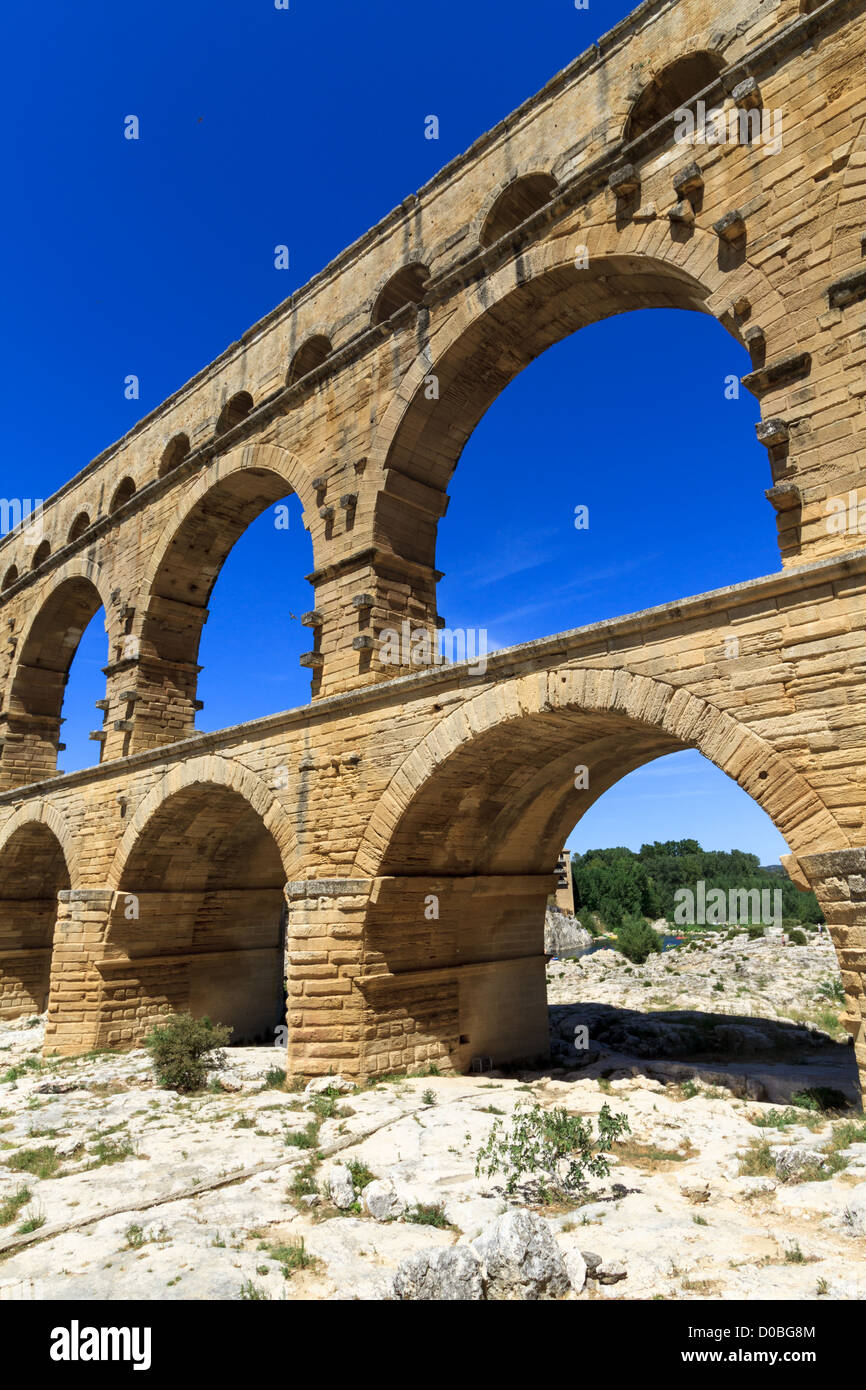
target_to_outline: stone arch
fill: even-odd
[[[356,984],[362,997],[363,1070],[371,1072],[432,1061],[466,1071],[473,1056],[491,1056],[495,1063],[544,1058],[549,1046],[543,931],[545,905],[554,888],[557,859],[571,829],[594,801],[625,774],[666,753],[695,747],[741,785],[771,816],[793,848],[847,846],[847,838],[817,794],[786,759],[727,714],[684,689],[622,669],[566,668],[502,678],[445,716],[394,773],[371,818],[352,870],[359,879],[374,880],[363,922],[364,975]],[[574,783],[579,765],[589,768],[589,786]]]
[[[117,888],[109,914],[106,956],[101,968],[104,983],[98,1041],[119,1046],[137,1041],[156,1017],[165,1012],[187,1012],[231,1025],[233,1042],[267,1041],[273,1046],[276,1029],[285,1023],[285,887],[292,850],[286,849],[286,814],[256,776],[227,760],[204,757],[168,773],[137,810],[118,850],[111,877]]]
[[[18,579],[18,571],[17,566],[13,563],[6,571],[3,577],[2,584],[0,590],[4,591],[10,588]]]
[[[72,887],[77,886],[81,879],[80,855],[78,845],[68,822],[55,806],[43,799],[39,799],[19,808],[0,826],[0,859],[9,842],[22,827],[29,825],[44,825],[57,841],[63,853]]]
[[[551,776],[560,777],[562,804],[546,817],[549,846],[560,848],[568,832],[593,801],[628,772],[657,756],[685,748],[696,748],[737,783],[767,812],[795,853],[847,848],[850,840],[805,778],[782,756],[751,731],[707,701],[665,683],[624,670],[580,668],[553,671],[501,681],[494,691],[480,693],[442,720],[406,759],[391,779],[374,812],[356,858],[355,871],[362,875],[421,871],[419,862],[406,862],[405,846],[395,858],[396,836],[416,834],[415,820],[406,820],[435,787],[435,780],[449,763],[476,745],[489,765],[490,748],[482,749],[482,737],[503,729],[513,742],[522,722],[534,742],[542,740],[545,721],[557,737],[544,743],[545,763],[520,780],[520,810],[529,812],[551,793]],[[576,736],[597,747],[608,771],[591,782],[592,792],[575,805],[571,774]],[[488,798],[477,806],[479,824],[496,810]],[[622,747],[621,732],[627,729],[632,737],[631,753]],[[500,853],[487,868],[503,872]],[[499,826],[514,845],[513,825]],[[526,872],[542,872],[538,862],[528,866]],[[455,804],[451,795],[448,816],[454,820]],[[517,799],[517,784],[508,788],[508,795]],[[579,720],[585,715],[591,720],[582,731]],[[431,841],[441,832],[432,826]],[[421,859],[427,851],[418,845]],[[563,751],[556,741],[562,735]]]
[[[764,274],[745,262],[732,272],[721,272],[716,263],[717,237],[699,226],[687,243],[661,239],[658,230],[631,226],[622,233],[608,223],[521,250],[521,254],[463,293],[461,301],[419,352],[379,422],[372,443],[364,499],[374,513],[374,537],[413,562],[434,566],[437,524],[447,505],[445,490],[468,438],[487,409],[519,372],[546,349],[591,323],[635,308],[668,307],[690,309],[716,317],[737,341],[743,342],[732,308],[733,301],[747,297],[758,317],[771,316],[775,325],[773,354],[791,351],[792,321]],[[423,508],[413,497],[411,526],[401,525],[405,512],[404,492],[423,484]],[[577,268],[574,249],[578,242],[590,248],[589,266]],[[439,383],[435,399],[426,387],[432,374]]]
[[[67,538],[67,543],[70,544],[78,540],[91,525],[91,519],[89,515],[86,511],[80,511],[75,517],[70,527]]]
[[[391,318],[409,305],[418,305],[422,302],[429,273],[428,267],[418,260],[412,260],[386,279],[376,294],[371,311],[371,322],[374,326],[386,324]]]
[[[31,570],[36,570],[40,568],[50,556],[51,552],[51,545],[49,540],[45,537],[35,549],[31,562]]]
[[[708,48],[695,48],[678,56],[654,74],[632,104],[623,132],[623,140],[628,142],[641,136],[680,107],[685,107],[705,89],[715,83],[726,64],[723,55]]]
[[[113,494],[109,506],[109,514],[114,514],[127,504],[136,493],[136,485],[132,477],[126,476],[120,481]]]
[[[40,802],[17,811],[0,831],[0,1018],[10,1019],[31,1013],[41,1013],[47,1007],[51,969],[51,951],[58,911],[58,894],[70,889],[73,871],[69,829],[56,811]]]
[[[162,452],[158,469],[158,477],[161,478],[173,471],[186,459],[190,451],[190,440],[186,433],[181,432],[173,436],[166,444]]]
[[[109,597],[99,564],[73,559],[55,573],[21,638],[10,673],[6,703],[7,735],[2,754],[0,785],[17,785],[51,775],[55,771],[63,702],[69,670],[85,628],[102,606],[105,612],[106,632],[110,624]]]
[[[235,761],[206,754],[188,761],[166,773],[140,804],[125,830],[115,856],[109,876],[109,885],[117,889],[121,884],[127,863],[147,825],[173,795],[188,788],[212,786],[234,792],[249,804],[277,845],[287,880],[291,878],[297,863],[298,847],[290,819],[282,802],[261,778]]]
[[[313,494],[304,468],[295,456],[277,445],[244,445],[218,458],[195,476],[178,500],[173,525],[153,555],[140,586],[131,636],[138,643],[143,678],[136,715],[136,734],[152,747],[192,732],[199,646],[209,599],[227,557],[245,530],[263,511],[294,491],[298,494],[307,516],[313,515]],[[178,711],[176,721],[168,728],[164,718],[167,705]],[[311,529],[315,554],[316,533],[321,524],[317,515]]]
[[[323,332],[316,332],[307,337],[293,355],[286,379],[286,386],[292,386],[308,374],[324,364],[333,351],[333,345],[330,337]]]
[[[248,391],[242,390],[232,395],[221,408],[216,423],[214,431],[216,437],[226,433],[233,428],[249,415],[254,407],[253,395]]]
[[[481,213],[476,221],[478,243],[485,248],[490,247],[550,201],[556,192],[558,184],[553,174],[546,171],[534,170],[515,175],[500,185],[486,201]]]

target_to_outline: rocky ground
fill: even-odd
[[[862,1112],[843,1108],[854,1078],[850,1048],[830,1037],[840,1006],[830,998],[837,973],[831,946],[716,940],[712,946],[657,956],[638,968],[609,951],[548,967],[555,1068],[506,1076],[396,1078],[359,1090],[335,1078],[294,1093],[280,1087],[281,1052],[259,1048],[234,1048],[212,1089],[187,1098],[155,1087],[144,1052],[40,1063],[41,1020],[0,1027],[0,1299],[483,1298],[861,1299],[866,1297],[866,1129]],[[524,1186],[508,1197],[501,1175],[476,1177],[474,1159],[493,1126],[530,1102],[595,1120],[603,1104],[628,1117],[631,1133],[616,1147],[609,1177],[591,1179],[582,1193],[542,1206]],[[585,1027],[590,1045],[574,1047],[575,1031]]]

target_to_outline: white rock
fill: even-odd
[[[309,1095],[321,1094],[333,1090],[343,1094],[347,1093],[355,1089],[354,1084],[338,1075],[329,1075],[314,1078],[306,1085],[304,1094]]]
[[[328,1190],[335,1205],[342,1210],[348,1209],[355,1200],[355,1192],[350,1170],[342,1165],[334,1165],[330,1170],[327,1179]]]
[[[485,1283],[487,1298],[493,1300],[533,1300],[559,1298],[567,1291],[569,1283],[563,1259],[548,1223],[535,1213],[517,1210],[509,1212],[490,1224],[473,1243],[472,1247],[485,1266]]]
[[[691,1204],[699,1204],[707,1202],[710,1196],[710,1185],[707,1180],[696,1177],[685,1177],[680,1180],[678,1185],[681,1193]]]
[[[405,1259],[397,1269],[393,1284],[395,1297],[402,1301],[414,1300],[437,1301],[479,1301],[483,1299],[482,1264],[469,1246],[452,1247],[421,1251]]]
[[[393,1183],[386,1179],[377,1179],[366,1185],[362,1193],[362,1204],[366,1211],[377,1221],[384,1221],[396,1218],[403,1214],[405,1208],[394,1187]]]
[[[573,1292],[579,1293],[585,1285],[587,1276],[587,1265],[580,1251],[576,1247],[565,1252],[564,1261],[566,1273]]]

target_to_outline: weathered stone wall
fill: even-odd
[[[854,0],[829,0],[814,14],[800,15],[798,4],[680,2],[645,5],[394,212],[46,503],[40,535],[13,535],[0,544],[1,602],[9,639],[0,655],[5,731],[0,775],[8,786],[35,781],[55,765],[63,680],[74,645],[59,644],[103,603],[109,640],[103,756],[109,758],[168,743],[194,729],[198,642],[212,585],[230,546],[253,516],[290,491],[300,495],[314,555],[310,665],[316,698],[395,675],[379,661],[382,632],[402,622],[436,631],[435,535],[450,476],[467,436],[491,401],[532,356],[587,322],[623,310],[654,305],[695,308],[715,315],[752,353],[755,369],[746,381],[761,399],[783,560],[787,564],[856,548],[863,533],[828,526],[828,499],[845,499],[864,482],[863,216],[866,161],[863,16]],[[708,52],[718,73],[702,93],[708,107],[782,113],[782,143],[677,144],[673,113],[633,139],[627,126],[642,93],[674,57]],[[426,270],[410,298],[382,291],[404,266]],[[485,230],[510,225],[496,212],[511,198],[522,220],[489,245]]]
[[[649,2],[397,210],[46,503],[41,550],[18,533],[0,544],[0,602],[7,638],[0,656],[0,925],[0,981],[11,982],[29,950],[25,1008],[35,1007],[47,902],[60,894],[51,961],[48,1049],[66,1052],[136,1041],[159,1009],[219,1010],[244,1033],[266,1025],[282,957],[283,889],[287,883],[289,1067],[300,1072],[387,1070],[426,1062],[466,1067],[474,1056],[535,1056],[546,1047],[542,920],[557,855],[575,821],[615,781],[656,755],[698,747],[764,807],[803,863],[866,846],[866,553],[855,517],[865,476],[866,308],[862,237],[866,204],[866,18],[854,0],[832,0],[803,16],[797,3]],[[383,632],[406,621],[412,631],[437,631],[435,538],[464,440],[493,399],[532,357],[580,326],[619,311],[657,305],[711,312],[753,355],[748,385],[759,397],[784,569],[768,578],[494,654],[484,670],[433,665],[413,674],[384,660]],[[198,642],[220,565],[246,525],[288,491],[299,494],[313,549],[310,706],[209,735],[194,735]],[[783,144],[680,145],[672,110],[644,129],[637,117],[664,95],[671,58],[706,54],[706,104],[782,111]],[[81,630],[102,603],[110,640],[101,767],[54,778],[65,676]],[[854,873],[833,926],[848,992],[848,1023],[863,1059],[862,968]],[[854,525],[834,526],[833,499],[854,496]],[[588,769],[589,786],[575,786],[575,765]],[[121,915],[131,894],[140,916]]]

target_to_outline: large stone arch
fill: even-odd
[[[435,787],[435,780],[450,763],[495,729],[517,729],[520,723],[562,716],[602,715],[660,735],[660,742],[637,743],[633,759],[625,749],[614,760],[609,779],[594,783],[590,772],[590,793],[562,810],[562,816],[551,823],[551,843],[561,846],[566,834],[594,800],[616,780],[652,757],[681,748],[696,748],[734,780],[767,812],[795,853],[846,849],[851,842],[807,780],[782,756],[746,727],[707,701],[668,684],[623,670],[580,668],[515,677],[469,699],[441,721],[409,755],[393,775],[372,816],[355,860],[355,871],[363,876],[419,871],[417,864],[398,863],[394,854],[396,839],[418,799]],[[567,776],[576,756],[571,747],[534,776],[540,784],[523,787],[526,807],[544,795],[551,770]],[[589,732],[598,743],[610,730],[598,725]]]
[[[244,799],[260,818],[264,827],[272,836],[279,850],[287,881],[297,869],[298,845],[290,817],[285,806],[266,783],[253,772],[232,760],[213,755],[204,755],[185,762],[164,775],[139,805],[125,830],[116,852],[108,880],[110,886],[117,889],[121,886],[128,861],[152,817],[178,792],[194,787],[218,787],[234,792]]]
[[[69,823],[53,804],[41,798],[20,807],[0,825],[0,863],[6,846],[19,829],[30,824],[43,825],[51,832],[61,847],[73,889],[81,883],[80,842],[74,835]]]
[[[74,558],[54,572],[41,593],[28,624],[18,640],[7,683],[5,710],[6,735],[3,743],[1,788],[37,781],[56,770],[62,708],[69,671],[85,628],[101,607],[105,614],[105,626],[110,648],[114,611],[107,577],[98,563]]]
[[[315,556],[318,531],[322,524],[314,507],[315,494],[300,459],[279,445],[251,444],[218,457],[198,475],[178,501],[173,520],[162,541],[150,557],[139,586],[134,616],[124,641],[124,656],[137,666],[134,743],[130,751],[167,744],[194,732],[199,648],[211,594],[228,555],[249,525],[263,512],[289,494],[297,493],[304,509],[305,526],[310,532]]]
[[[684,689],[622,669],[562,668],[506,679],[470,698],[441,720],[394,773],[369,823],[353,868],[359,882],[371,882],[363,929],[364,968],[358,984],[365,1070],[429,1062],[465,1070],[474,1056],[490,1056],[497,1062],[539,1059],[548,1053],[548,1031],[543,942],[544,908],[555,882],[554,867],[569,831],[596,798],[628,772],[663,754],[695,747],[741,785],[771,817],[797,855],[820,844],[832,855],[849,852],[849,839],[808,781],[781,755],[724,711]],[[585,766],[589,774],[589,788],[576,785],[573,774]],[[844,939],[831,922],[834,940],[844,961]]]
[[[764,272],[745,260],[728,270],[719,265],[719,239],[711,229],[696,225],[685,239],[674,238],[666,218],[618,229],[612,220],[578,227],[520,251],[513,258],[463,291],[451,314],[443,316],[404,375],[374,432],[362,505],[372,512],[375,541],[416,564],[434,567],[437,524],[447,505],[445,490],[466,443],[482,415],[520,371],[545,350],[588,324],[635,308],[673,308],[693,309],[716,318],[744,346],[743,326],[758,320],[770,335],[772,356],[785,356],[796,351],[795,322]],[[588,264],[580,268],[574,263],[581,246],[588,250]],[[428,390],[431,377],[436,377],[438,397]]]
[[[10,1019],[44,1011],[48,1001],[53,943],[59,895],[68,891],[78,870],[68,826],[57,811],[42,801],[22,808],[7,821],[0,832],[0,1018]]]
[[[96,967],[102,979],[96,1033],[97,1045],[121,1046],[136,1043],[160,1014],[188,1012],[230,1025],[234,1042],[275,1041],[275,1030],[285,1023],[285,885],[293,864],[284,810],[255,775],[224,759],[200,757],[166,775],[139,806],[118,848],[110,877],[104,954]]]

